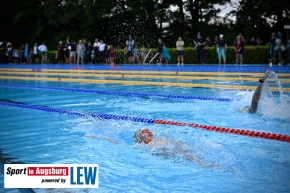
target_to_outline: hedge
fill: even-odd
[[[243,63],[246,64],[264,64],[268,63],[269,59],[269,47],[267,46],[245,46],[244,51],[244,59]],[[187,64],[197,64],[197,54],[195,46],[194,48],[188,47],[190,48],[185,48],[184,53],[184,63]],[[207,47],[206,50],[206,63],[209,64],[216,64],[218,61],[216,55],[216,51],[215,47]],[[117,64],[121,64],[125,63],[124,53],[123,49],[115,49],[115,63]],[[227,50],[227,64],[235,64],[235,51],[234,47],[228,47]],[[169,52],[171,55],[171,59],[170,63],[172,64],[176,64],[177,62],[177,53],[175,48],[168,48]],[[57,51],[49,51],[48,54],[49,62],[52,63],[57,63],[56,58],[55,60],[56,52]],[[151,53],[146,61],[147,62],[157,53],[157,49],[153,49],[152,48]],[[159,59],[158,55],[152,63],[157,63]],[[147,51],[149,50],[148,48]]]

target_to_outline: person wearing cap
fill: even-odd
[[[148,129],[141,129],[137,131],[136,131],[134,135],[134,139],[135,143],[139,143],[148,144],[152,142],[152,138],[153,136],[152,132]]]
[[[206,43],[206,41],[201,37],[201,33],[199,32],[198,31],[197,37],[194,41],[195,45],[196,45],[197,49],[198,63],[200,64],[204,63],[203,52],[204,46]]]
[[[216,49],[217,49],[219,64],[221,64],[222,57],[225,65],[226,63],[226,56],[227,44],[226,40],[224,40],[223,36],[224,38],[223,34],[220,34],[219,39],[217,42]]]

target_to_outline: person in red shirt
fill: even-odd
[[[108,51],[107,49],[109,58],[109,63],[112,65],[114,65],[114,48],[112,44],[111,44],[109,45],[108,46]]]
[[[243,42],[241,37],[239,36],[238,36],[234,46],[235,46],[236,60],[236,64],[242,64],[243,62],[243,56],[244,46],[244,42]]]

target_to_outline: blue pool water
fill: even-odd
[[[117,115],[166,120],[239,129],[277,133],[290,136],[290,101],[289,92],[280,96],[278,92],[270,93],[264,93],[261,99],[260,107],[257,114],[240,113],[236,111],[239,107],[250,104],[252,91],[231,90],[141,85],[96,84],[19,80],[10,80],[0,79],[0,85],[1,101],[7,100],[24,104],[45,106],[78,111],[86,116],[76,116],[8,106],[0,106],[0,119],[1,123],[0,132],[0,156],[11,163],[76,164],[100,164],[99,189],[70,189],[69,192],[290,192],[290,143],[286,142],[221,133],[211,132],[186,126],[162,125],[121,120],[113,120],[90,118],[89,113],[104,113]],[[231,98],[231,102],[211,100],[189,100],[174,98],[150,97],[140,97],[41,89],[41,87],[76,88],[116,91],[139,92],[195,96],[208,96],[220,98]],[[152,148],[133,143],[133,135],[139,128],[149,128],[153,133],[155,138],[167,138],[168,142]],[[105,140],[94,139],[89,136],[96,136],[100,138],[109,138],[118,144],[112,143]],[[35,192],[49,192],[52,190],[36,189]],[[10,85],[25,85],[32,88],[23,88]],[[0,182],[3,188],[3,175],[0,175]],[[252,81],[244,84],[255,85]],[[5,190],[12,192],[18,190]]]

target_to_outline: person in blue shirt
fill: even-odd
[[[130,36],[129,34],[128,39],[126,42],[127,50],[128,48],[127,56],[129,63],[133,63],[133,53],[134,43],[135,45],[134,39],[133,41],[131,34]]]

